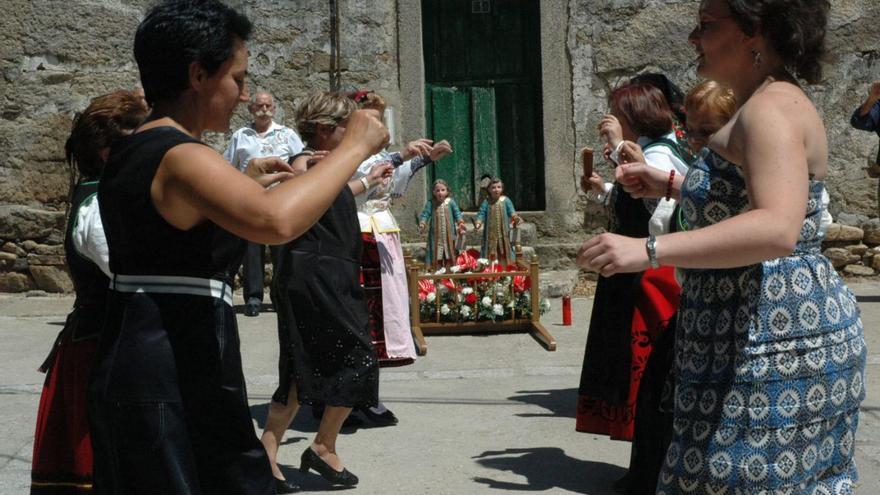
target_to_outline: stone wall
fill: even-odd
[[[0,250],[0,291],[70,290],[60,249],[69,177],[63,159],[63,146],[73,113],[84,108],[91,97],[119,88],[132,88],[138,81],[131,51],[134,30],[151,0],[95,0],[6,0],[0,24],[0,90]],[[543,36],[544,75],[563,73],[565,81],[545,85],[545,124],[567,129],[564,134],[544,137],[553,150],[547,150],[548,210],[526,215],[538,228],[537,250],[547,266],[565,266],[585,232],[597,232],[605,223],[604,211],[587,204],[576,190],[580,167],[575,150],[587,145],[597,146],[595,127],[606,108],[608,91],[622,80],[642,71],[665,71],[685,89],[696,81],[693,71],[694,53],[685,40],[696,19],[698,0],[553,0],[542,3],[542,23],[553,28],[553,36]],[[868,179],[862,168],[876,149],[876,137],[849,129],[849,113],[861,102],[870,80],[880,79],[880,42],[874,20],[880,17],[880,5],[872,0],[834,0],[828,40],[830,51],[825,82],[809,89],[828,125],[831,154],[829,187],[834,215],[859,228],[876,215],[877,179]],[[311,90],[329,88],[330,48],[330,11],[326,0],[239,0],[230,2],[248,13],[256,27],[250,47],[250,86],[274,92],[285,122],[290,123],[295,102]],[[340,0],[342,83],[380,90],[396,109],[397,143],[423,133],[421,113],[400,106],[420,89],[405,82],[423,66],[405,34],[419,21],[417,0]],[[407,222],[422,205],[424,191],[412,191],[394,209]],[[219,150],[224,147],[227,134],[209,134],[204,138]],[[233,129],[248,122],[244,106],[233,119]],[[562,110],[546,102],[566,102]],[[407,229],[404,240],[415,240]],[[559,124],[560,115],[571,122]],[[598,167],[608,177],[608,167]]]
[[[2,95],[0,102],[0,238],[0,292],[19,292],[37,289],[55,292],[72,290],[62,259],[64,212],[69,183],[63,148],[74,113],[83,109],[92,97],[120,88],[133,88],[139,80],[132,54],[133,32],[152,1],[126,0],[99,3],[89,0],[7,0],[4,4],[5,17],[0,18],[0,67]],[[250,89],[266,89],[276,95],[284,122],[291,123],[295,102],[313,89],[329,89],[330,47],[330,14],[327,0],[295,0],[282,1],[242,0],[229,2],[247,13],[256,27],[250,44]],[[394,0],[340,1],[342,83],[373,88],[385,94],[394,105],[398,100]],[[229,134],[207,133],[204,139],[222,152]],[[248,122],[246,109],[242,105],[232,122],[233,130]]]

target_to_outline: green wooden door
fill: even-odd
[[[539,210],[544,208],[544,168],[540,65],[540,14],[538,0],[422,0],[426,82],[426,113],[429,135],[435,139],[447,139],[453,144],[455,158],[442,161],[434,170],[434,177],[447,179],[463,209],[474,209],[479,195],[475,184],[483,174],[499,175],[505,183],[506,192],[519,210]]]

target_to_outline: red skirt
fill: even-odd
[[[31,494],[79,494],[92,492],[93,456],[87,414],[86,390],[95,361],[98,339],[92,338],[76,342],[71,341],[71,332],[64,332],[46,377],[38,409],[32,464],[32,481]]]
[[[680,288],[674,277],[674,269],[670,267],[662,267],[655,270],[649,269],[641,277],[632,316],[631,327],[631,346],[630,375],[628,395],[624,404],[610,404],[604,400],[581,394],[578,399],[576,418],[576,431],[606,435],[613,439],[631,441],[633,437],[636,407],[640,384],[653,348],[653,343],[657,341],[668,326],[670,318],[674,317],[679,304]],[[660,379],[661,384],[665,381]]]
[[[410,358],[392,358],[388,356],[385,343],[380,256],[377,243],[372,233],[362,233],[363,247],[361,267],[361,281],[365,294],[369,317],[369,327],[373,345],[379,358],[380,367],[392,367],[409,365],[415,361]]]

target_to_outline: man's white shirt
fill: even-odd
[[[304,145],[298,134],[291,128],[273,122],[265,133],[259,134],[252,125],[244,127],[234,132],[231,138],[230,143],[223,155],[226,160],[243,172],[251,159],[270,156],[277,156],[286,159],[302,151]]]

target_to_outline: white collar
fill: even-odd
[[[262,134],[256,131],[253,121],[248,127],[244,128],[249,130],[255,135],[264,137],[285,127],[277,123],[273,120],[270,125],[268,129]]]

